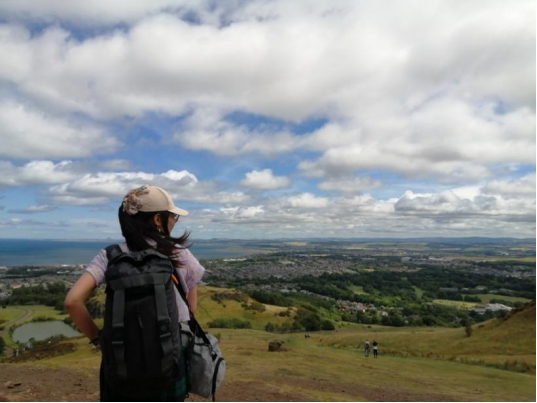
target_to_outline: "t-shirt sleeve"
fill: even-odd
[[[97,287],[105,282],[105,272],[108,264],[108,260],[106,254],[106,252],[103,248],[93,259],[87,266],[85,271],[91,274],[94,277]]]
[[[201,280],[205,272],[205,269],[188,249],[182,249],[179,255],[180,269],[184,274],[185,282],[189,290],[196,286]]]

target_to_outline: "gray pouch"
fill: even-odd
[[[195,335],[188,326],[181,324],[181,340],[184,351],[187,368],[189,387],[189,392],[207,398],[212,396],[213,401],[215,401],[215,394],[223,381],[226,369],[226,364],[220,350],[218,338],[202,331],[200,326]]]

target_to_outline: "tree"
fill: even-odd
[[[470,321],[467,321],[465,325],[465,332],[467,337],[471,337],[472,333],[473,333],[473,329]]]
[[[3,355],[5,348],[5,342],[3,338],[3,337],[0,336],[0,355]]]

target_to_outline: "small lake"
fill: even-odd
[[[12,336],[13,340],[20,343],[27,343],[32,337],[37,341],[44,340],[53,336],[62,335],[69,338],[74,337],[81,336],[81,334],[68,325],[61,321],[48,321],[44,322],[34,322],[28,323],[16,328]]]

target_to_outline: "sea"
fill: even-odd
[[[98,241],[29,240],[7,239],[0,239],[0,266],[16,266],[67,265],[86,264],[90,262],[100,250],[108,245],[121,242],[112,240]],[[199,259],[228,258],[244,256],[259,252],[255,248],[229,242],[194,242],[190,248],[191,252]]]

